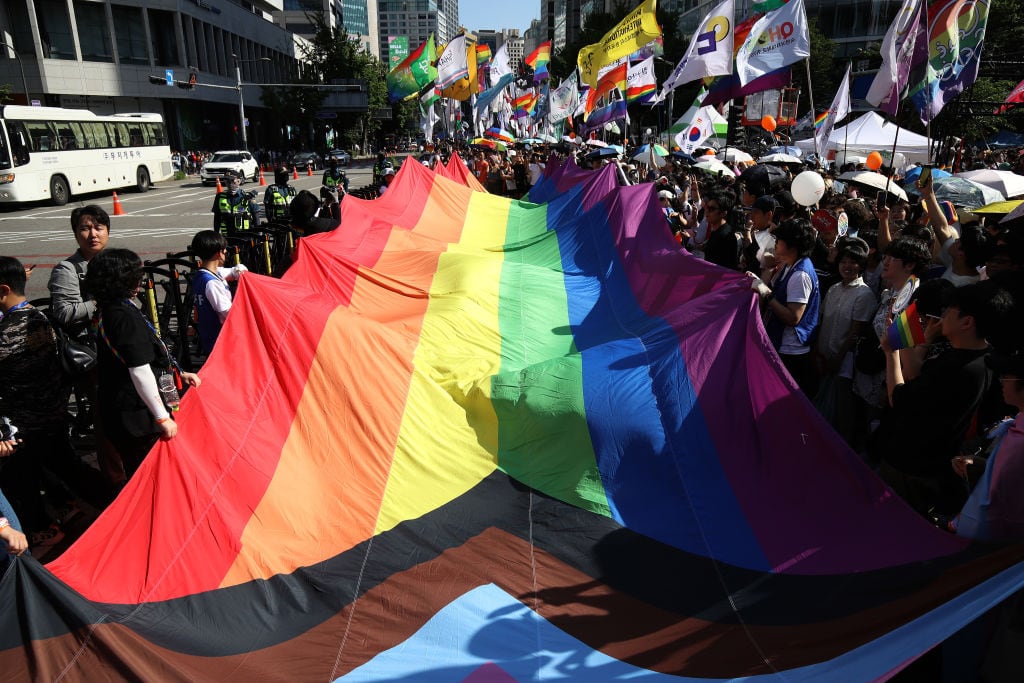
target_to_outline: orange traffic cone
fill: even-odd
[[[219,176],[216,180],[216,192],[218,193],[222,193],[223,191],[223,187],[221,183]]]
[[[118,197],[116,191],[113,194],[113,215],[118,216],[125,215],[125,212]]]
[[[267,184],[265,180],[264,175],[263,169],[261,166],[259,173],[259,186],[266,186]]]
[[[299,178],[298,171],[297,173],[297,169],[298,168],[293,165],[293,179],[296,180]]]
[[[313,173],[312,164],[308,164],[307,167],[307,176],[311,176],[315,175]]]

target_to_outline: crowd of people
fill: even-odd
[[[849,183],[841,189],[828,171],[820,171],[826,190],[814,207],[798,204],[789,185],[802,168],[784,166],[768,172],[754,165],[736,175],[707,173],[679,159],[648,165],[565,145],[553,150],[522,145],[505,153],[487,149],[458,150],[470,173],[491,193],[520,198],[540,180],[551,155],[575,158],[583,169],[616,163],[621,184],[648,183],[665,220],[664,228],[693,256],[743,274],[759,300],[765,333],[794,382],[846,442],[913,508],[948,531],[988,540],[1024,539],[1024,505],[1014,493],[1021,483],[1024,386],[1024,336],[1018,302],[1023,300],[1024,229],[1014,221],[978,220],[939,201],[927,176],[915,183],[921,200],[913,203]],[[134,301],[142,278],[142,264],[135,252],[107,247],[111,221],[101,207],[77,207],[69,218],[78,249],[52,269],[49,311],[36,310],[24,299],[28,273],[15,258],[0,257],[0,434],[0,537],[14,553],[52,546],[81,500],[100,510],[110,502],[159,439],[173,439],[178,429],[174,416],[181,393],[200,383],[199,376],[183,371]],[[227,268],[227,236],[268,220],[287,224],[299,236],[339,228],[341,199],[349,189],[346,174],[333,165],[324,172],[320,196],[288,186],[288,169],[278,167],[258,212],[254,196],[240,203],[238,181],[229,177],[214,203],[212,229],[196,233],[190,249],[198,264],[193,281],[201,349],[209,353],[231,308],[231,283],[246,273],[244,264]],[[96,367],[70,380],[57,358],[61,334],[96,349]],[[69,397],[73,389],[80,424],[94,427],[98,468],[85,464],[72,448]],[[375,165],[373,185],[379,195],[387,192],[398,165],[382,154]],[[410,161],[432,167],[448,161],[452,148],[436,147]],[[920,339],[908,346],[891,333],[899,323],[920,330]]]

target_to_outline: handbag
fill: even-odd
[[[65,376],[76,379],[87,373],[97,366],[97,352],[92,346],[72,338],[51,317],[50,321],[55,337],[58,358],[63,372]]]

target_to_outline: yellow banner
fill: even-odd
[[[586,46],[578,53],[578,64],[581,81],[595,88],[598,81],[598,72],[601,67],[635,52],[661,35],[661,30],[655,17],[656,0],[644,0],[641,5],[633,10],[597,43]]]

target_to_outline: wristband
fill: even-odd
[[[9,520],[5,517],[0,517],[0,530],[10,526]]]
[[[163,424],[167,422],[171,421],[172,418],[169,416],[161,418],[155,420],[156,424]]]

